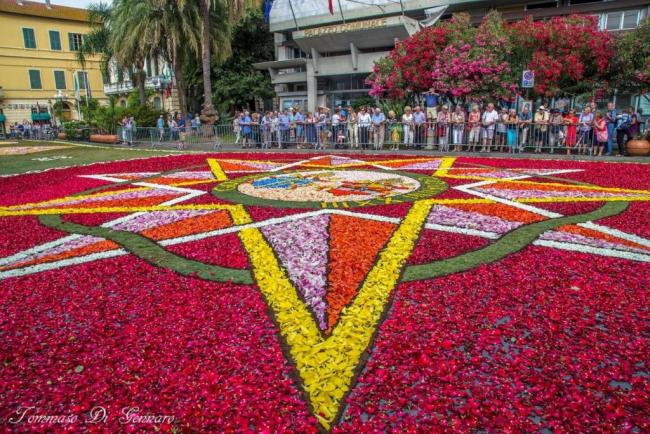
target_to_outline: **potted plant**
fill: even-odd
[[[640,135],[633,139],[628,141],[626,145],[626,150],[628,155],[633,156],[645,156],[650,154],[650,130],[646,130],[644,134]]]

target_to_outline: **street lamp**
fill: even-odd
[[[57,91],[53,96],[60,109],[61,117],[63,116],[63,100],[68,98],[68,95],[61,90],[57,90]],[[63,119],[59,119],[59,120],[62,124]]]

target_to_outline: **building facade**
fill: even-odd
[[[170,112],[180,111],[177,91],[174,85],[173,70],[170,64],[161,58],[148,58],[145,62],[145,69],[146,75],[145,88],[149,93],[148,99],[153,108]],[[134,83],[131,69],[119,67],[113,60],[109,64],[109,72],[107,80],[103,87],[104,93],[108,96],[115,96],[117,104],[122,107],[127,107],[128,95],[137,89]]]
[[[77,104],[78,98],[88,96],[105,103],[106,97],[98,58],[90,58],[83,69],[76,59],[76,53],[81,45],[83,37],[90,29],[87,12],[82,9],[52,5],[47,2],[37,2],[14,0],[0,0],[0,28],[2,32],[0,43],[0,118],[6,124],[27,121],[49,121],[55,113],[55,105],[61,108],[56,111],[63,120],[80,119]]]
[[[333,13],[329,12],[327,2],[315,2],[311,0],[275,0],[270,11],[270,30],[274,33],[276,60],[255,64],[256,68],[269,71],[276,94],[276,104],[281,110],[295,105],[312,112],[319,106],[331,107],[348,104],[355,99],[368,94],[368,87],[364,81],[371,71],[374,61],[388,54],[397,40],[401,40],[415,33],[423,27],[432,25],[439,19],[449,19],[454,12],[467,12],[477,24],[490,9],[497,9],[509,21],[521,20],[529,16],[538,19],[577,13],[596,15],[602,29],[610,31],[623,31],[635,28],[649,12],[650,0],[538,0],[522,1],[500,0],[490,1],[454,0],[333,0]]]

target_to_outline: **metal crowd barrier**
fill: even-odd
[[[444,152],[461,151],[478,152],[485,151],[512,152],[540,152],[552,153],[569,149],[582,153],[593,153],[597,145],[595,128],[582,129],[578,126],[570,126],[562,124],[508,123],[499,122],[489,127],[479,124],[443,122],[416,124],[409,124],[389,121],[381,125],[339,123],[310,123],[286,126],[253,124],[249,126],[218,125],[181,128],[142,128],[130,129],[118,127],[117,134],[121,143],[147,146],[158,149],[218,149],[225,145],[264,149],[274,148],[387,150],[426,149]],[[613,148],[617,149],[617,137],[613,137]],[[631,138],[624,134],[623,141]]]

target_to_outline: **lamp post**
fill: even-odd
[[[53,97],[56,101],[55,106],[57,103],[60,110],[60,117],[63,117],[63,99],[67,99],[68,95],[66,94],[61,90],[57,90],[57,91],[53,96]],[[62,125],[63,121],[64,120],[59,118],[59,121]],[[56,113],[56,108],[54,111],[55,115]]]

